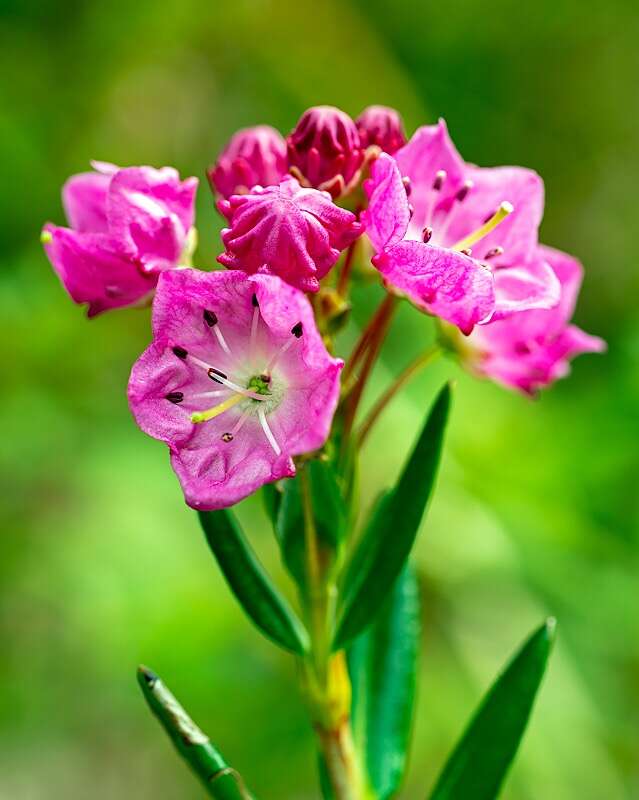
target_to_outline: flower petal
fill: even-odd
[[[52,238],[45,245],[45,251],[67,291],[76,303],[88,303],[90,317],[106,310],[124,306],[137,302],[149,294],[155,286],[155,278],[143,275],[131,263],[117,252],[113,242],[107,235],[99,233],[82,233],[48,224],[44,229]]]
[[[198,182],[196,178],[189,178],[181,183],[177,170],[167,167],[158,170],[150,167],[130,167],[119,170],[112,178],[107,201],[107,211],[110,232],[115,239],[119,241],[124,252],[133,257],[138,257],[146,269],[158,271],[176,266],[186,243],[186,238],[194,220],[194,203]]]
[[[471,332],[474,325],[486,318],[493,311],[495,299],[492,273],[479,262],[460,253],[414,241],[403,241],[372,259],[374,264],[390,284],[408,297],[417,306],[457,326],[466,334]]]
[[[106,212],[107,194],[108,188],[111,181],[111,176],[97,172],[88,172],[75,175],[68,179],[62,188],[62,197],[64,209],[71,228],[79,232],[106,233],[108,228]]]
[[[561,293],[561,284],[550,264],[542,258],[538,258],[528,263],[518,266],[501,268],[494,271],[495,299],[495,309],[490,318],[491,322],[508,316],[514,313],[532,309],[548,309],[556,307],[560,303]]]
[[[366,232],[377,252],[397,243],[403,239],[406,233],[410,219],[410,209],[405,186],[395,160],[383,152],[371,167],[371,177],[364,182],[363,186],[369,201],[368,206],[361,216]]]

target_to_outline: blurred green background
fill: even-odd
[[[140,660],[157,669],[261,797],[287,800],[318,797],[312,742],[294,686],[294,664],[251,629],[227,592],[170,469],[165,448],[138,432],[127,409],[125,387],[130,365],[149,340],[148,312],[126,309],[88,322],[62,291],[37,242],[43,220],[63,221],[58,191],[64,179],[95,158],[126,164],[169,164],[198,177],[237,127],[266,121],[288,131],[307,105],[332,102],[354,115],[371,102],[401,108],[408,130],[444,115],[463,155],[481,164],[517,163],[538,169],[547,183],[544,241],[580,255],[588,270],[576,321],[609,341],[609,354],[578,359],[572,376],[534,403],[465,375],[446,361],[419,378],[387,414],[364,454],[364,501],[393,479],[435,390],[448,375],[458,376],[457,398],[439,488],[416,550],[423,601],[423,654],[414,748],[405,797],[423,798],[478,698],[512,650],[547,613],[559,619],[559,641],[528,734],[502,797],[512,800],[612,800],[639,797],[639,529],[639,369],[637,230],[639,171],[639,13],[636,3],[559,0],[436,3],[372,0],[229,1],[192,0],[0,0],[1,317],[3,328],[0,577],[0,797],[4,800],[198,799],[202,794],[147,713],[134,678]],[[406,307],[400,312],[373,387],[399,370],[433,333],[430,321]],[[198,193],[199,265],[213,266],[220,223],[205,184]],[[285,581],[258,503],[250,500],[240,510],[268,567]],[[351,337],[380,293],[373,287],[360,291]]]

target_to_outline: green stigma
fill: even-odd
[[[252,377],[247,385],[247,389],[255,392],[261,395],[270,395],[271,393],[269,386],[271,380],[269,375],[261,374]]]
[[[42,244],[49,244],[53,239],[51,232],[44,230],[46,231],[42,231],[40,236],[40,240]]]

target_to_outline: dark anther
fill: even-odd
[[[413,219],[412,218],[414,214],[414,209],[413,205],[409,203],[408,205],[409,215],[409,219]]]
[[[469,192],[472,187],[472,182],[466,181],[463,185],[458,191],[456,195],[456,200],[460,203],[464,201]]]
[[[258,300],[256,294],[253,294],[252,297],[252,303],[253,307],[258,307],[259,305]]]
[[[422,239],[424,243],[428,243],[432,237],[433,233],[433,229],[431,227],[427,226],[423,229],[422,235]]]
[[[169,400],[171,403],[178,404],[184,400],[184,396],[182,392],[178,391],[174,391],[165,395],[165,399]]]
[[[504,250],[501,246],[497,246],[488,251],[484,256],[484,259],[490,259],[503,254]]]
[[[446,178],[446,172],[443,170],[438,170],[436,173],[434,182],[432,187],[434,191],[440,191]]]
[[[483,220],[482,224],[485,224],[495,216],[496,211],[492,211],[494,212],[489,213]]]
[[[472,251],[471,248],[465,248],[460,251],[460,252],[465,255],[469,257],[472,255]]]
[[[298,322],[291,330],[291,332],[296,338],[300,338],[302,335],[303,331],[303,327],[302,322]]]
[[[206,324],[210,327],[212,327],[217,324],[218,320],[217,315],[212,311],[205,309],[203,313],[204,320]]]
[[[183,360],[185,360],[186,359],[188,354],[187,350],[179,346],[176,346],[172,348],[172,352],[179,358]]]
[[[220,371],[214,368],[210,368],[208,371],[208,375],[210,379],[217,383],[222,384],[222,381],[219,380],[219,378],[227,379],[227,375]]]
[[[226,442],[227,443],[232,441],[234,437],[232,433],[228,432],[224,432],[221,437],[222,441]]]
[[[406,193],[407,196],[410,196],[412,189],[411,181],[409,177],[405,176],[403,177],[402,178],[402,182],[404,186]]]
[[[271,376],[267,373],[263,373],[259,375],[260,379],[260,380],[264,382],[265,384],[269,384],[271,380]]]

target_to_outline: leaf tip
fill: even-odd
[[[557,622],[556,618],[551,616],[546,619],[544,626],[546,636],[550,643],[554,642],[556,634]]]

